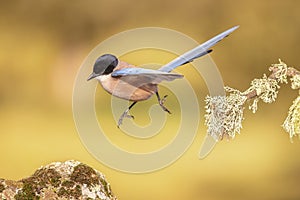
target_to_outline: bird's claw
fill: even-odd
[[[171,113],[164,105],[165,102],[167,97],[169,96],[167,95],[166,95],[161,99],[159,100],[159,104],[164,111],[169,113],[170,115]]]
[[[120,117],[118,121],[118,123],[117,127],[119,128],[122,123],[124,118],[129,118],[134,119],[134,116],[129,114],[128,115],[128,111],[127,111],[123,112],[123,113]]]

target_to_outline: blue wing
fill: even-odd
[[[148,69],[140,68],[122,68],[124,69],[117,70],[112,72],[111,76],[114,77],[118,77],[122,80],[129,83],[130,84],[135,86],[140,85],[149,84],[149,83],[153,84],[157,84],[163,81],[171,81],[175,79],[181,78],[184,76],[179,74],[174,73],[170,73],[157,70]]]
[[[184,64],[191,62],[195,59],[205,55],[211,52],[210,48],[220,41],[226,37],[240,26],[236,26],[232,28],[225,31],[209,40],[202,44],[187,52],[173,60],[167,64],[161,67],[159,70],[165,72],[169,72],[178,67]]]

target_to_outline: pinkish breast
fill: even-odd
[[[157,90],[157,85],[155,84],[146,84],[142,86],[138,87],[136,87],[127,83],[123,81],[118,78],[114,78],[109,75],[104,75],[97,77],[97,78],[104,89],[108,92],[114,96],[127,100],[136,101],[140,101],[149,99]]]

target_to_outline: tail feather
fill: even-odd
[[[187,64],[194,61],[194,60],[203,56],[212,52],[214,50],[211,49],[205,52],[201,52],[201,54],[197,55],[190,60],[185,62],[186,63],[181,64],[180,66]]]
[[[173,60],[167,64],[163,66],[159,69],[160,71],[169,72],[176,68],[180,66],[188,63],[193,61],[195,59],[203,56],[211,52],[210,48],[220,41],[226,37],[231,33],[236,30],[239,26],[235,26],[235,27],[229,29],[216,36],[202,44],[187,52]]]

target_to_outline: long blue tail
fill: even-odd
[[[161,67],[159,70],[165,72],[169,72],[178,67],[184,64],[191,62],[195,59],[205,55],[211,52],[212,51],[210,48],[234,31],[240,26],[236,26],[234,27],[229,29],[216,36],[202,44],[187,52],[173,60],[167,64]]]

